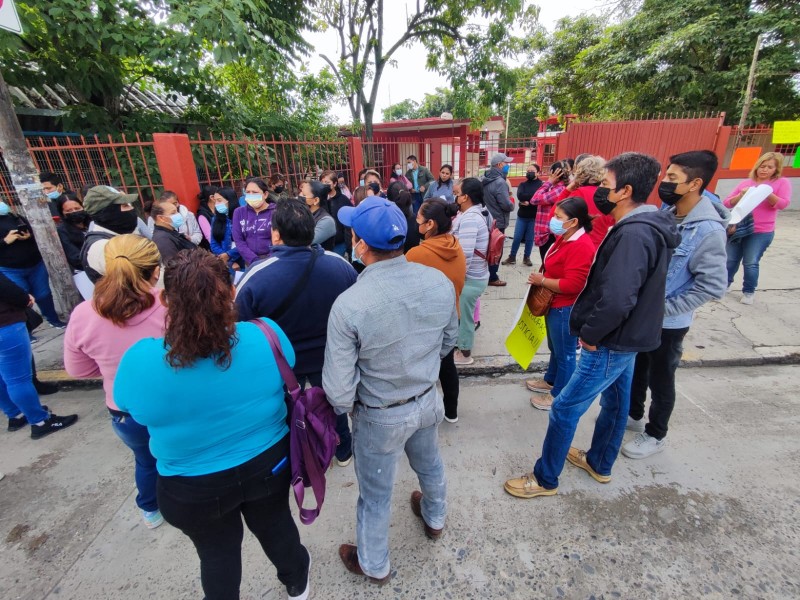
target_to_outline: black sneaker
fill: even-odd
[[[14,418],[8,420],[8,431],[13,432],[18,430],[28,425],[27,419],[24,415],[20,417]],[[42,405],[42,409],[49,413],[49,409],[46,405]]]
[[[289,600],[308,600],[310,589],[310,576],[311,558],[310,553],[306,548],[309,558],[308,568],[305,581],[301,590],[299,586],[287,586],[287,594]]]
[[[35,378],[33,381],[35,389],[40,396],[45,395],[49,395],[57,393],[59,391],[59,387],[55,384],[50,382],[43,382]]]
[[[64,429],[74,424],[78,419],[78,415],[59,416],[51,414],[49,418],[41,425],[31,425],[31,439],[39,439],[50,434]]]

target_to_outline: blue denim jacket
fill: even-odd
[[[682,240],[674,252],[668,269],[665,294],[666,298],[665,315],[662,328],[669,329],[677,329],[689,327],[693,320],[695,310],[710,300],[723,297],[727,284],[726,255],[726,241],[725,226],[731,215],[724,207],[713,202],[705,195],[689,213],[678,227]],[[674,214],[674,207],[667,209]]]

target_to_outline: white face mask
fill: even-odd
[[[402,176],[402,169],[396,169],[395,172],[396,175],[398,176]]]
[[[413,170],[413,164],[410,162],[408,162],[407,165],[407,169],[409,170]]]

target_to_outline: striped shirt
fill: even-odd
[[[488,249],[489,239],[489,227],[491,223],[491,215],[484,215],[485,208],[476,204],[463,213],[459,212],[453,222],[452,234],[458,239],[464,252],[467,265],[466,279],[476,279],[481,280],[489,278],[489,273],[487,260],[477,255],[474,251],[478,250],[485,256]]]

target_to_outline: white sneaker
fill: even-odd
[[[474,363],[474,358],[471,356],[464,356],[461,350],[457,349],[454,354],[454,364],[463,366],[470,365]]]
[[[638,420],[628,417],[626,426],[626,430],[635,432],[639,433],[644,432],[645,427],[645,423],[643,418]]]
[[[753,305],[754,303],[754,293],[744,293],[742,299],[741,297],[740,303],[747,305]]]
[[[145,525],[148,529],[154,529],[159,527],[164,523],[164,519],[159,510],[151,511],[145,511],[140,509],[143,521]]]
[[[633,440],[624,445],[621,450],[622,454],[629,458],[636,459],[642,459],[663,451],[666,446],[666,439],[659,440],[650,436],[646,432],[636,433],[636,435]]]
[[[453,418],[452,418],[445,416],[444,419],[446,422],[453,423],[457,423],[459,419],[457,416]]]

